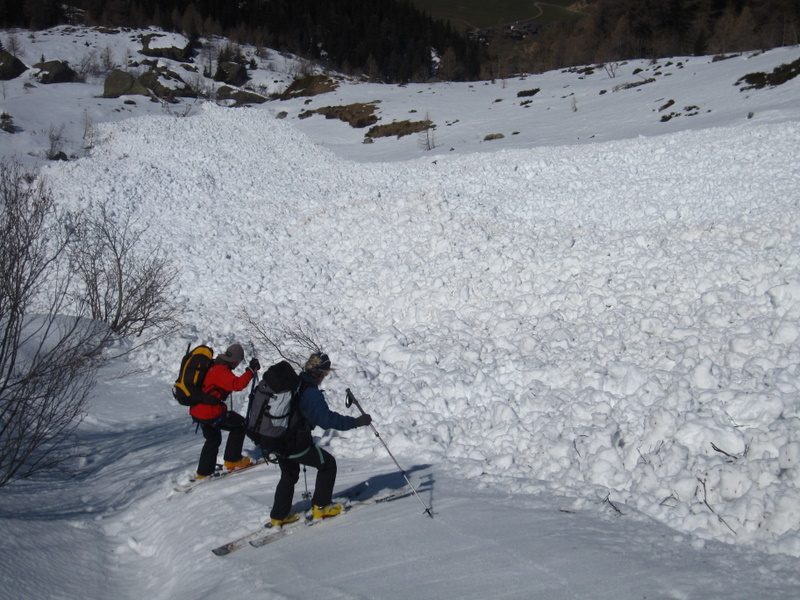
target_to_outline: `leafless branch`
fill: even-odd
[[[677,498],[674,493],[671,493],[671,494],[663,499],[660,503],[660,505],[664,506],[668,505],[668,504],[671,500],[672,502],[677,501]]]
[[[698,476],[697,479],[702,485],[703,493],[703,502],[708,509],[717,517],[719,521],[725,525],[732,533],[736,534],[736,531],[726,522],[724,518],[719,515],[711,506],[708,502],[708,497],[706,483],[706,479],[700,479]]]
[[[310,354],[317,352],[323,352],[322,346],[315,340],[315,334],[300,326],[277,325],[270,328],[266,327],[245,310],[239,316],[247,325],[258,342],[262,345],[272,349],[283,359],[301,368]],[[286,346],[297,348],[297,350],[289,351]]]
[[[61,259],[72,241],[71,231],[56,213],[53,199],[43,182],[23,172],[18,163],[0,161],[0,319],[0,487],[16,476],[23,477],[58,466],[78,454],[75,431],[85,412],[86,401],[94,385],[96,371],[106,360],[101,351],[113,334],[104,324],[83,318],[80,314],[68,315],[70,271],[61,266]]]
[[[624,516],[624,514],[610,499],[610,494],[609,494],[605,497],[604,502],[608,503],[616,513],[620,516]]]
[[[733,455],[723,450],[718,447],[712,442],[710,444],[713,449],[717,452],[734,459],[738,459],[738,456]]]
[[[103,205],[95,216],[86,216],[76,232],[78,243],[74,244],[71,254],[73,269],[82,285],[74,292],[75,299],[86,308],[91,317],[108,324],[111,330],[123,337],[131,335],[138,337],[152,330],[173,330],[177,323],[177,309],[170,297],[172,286],[179,272],[159,246],[144,250],[141,238],[146,229],[137,227],[129,215],[115,220],[107,207]]]

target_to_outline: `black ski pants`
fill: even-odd
[[[201,452],[197,470],[198,475],[207,476],[214,473],[218,452],[222,439],[222,429],[229,432],[225,448],[224,461],[238,461],[242,456],[242,450],[246,434],[246,425],[244,417],[233,411],[227,411],[224,415],[213,421],[195,420],[200,425],[205,441]]]
[[[302,456],[294,458],[280,458],[278,462],[281,472],[281,477],[276,488],[273,506],[269,517],[276,519],[282,519],[288,516],[291,511],[295,485],[299,478],[301,464],[317,469],[315,487],[312,499],[313,505],[324,506],[331,504],[337,471],[336,459],[330,453],[314,445],[307,453]]]

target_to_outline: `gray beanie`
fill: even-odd
[[[239,344],[231,344],[225,352],[217,356],[217,360],[220,360],[235,365],[239,364],[244,358],[244,352],[242,346]]]

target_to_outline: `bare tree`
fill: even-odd
[[[70,229],[57,219],[52,197],[41,180],[37,181],[22,171],[18,163],[0,161],[0,302],[0,487],[16,476],[24,477],[60,465],[76,455],[78,446],[75,430],[84,415],[86,400],[94,385],[96,371],[103,363],[101,349],[111,336],[107,327],[74,315],[68,316],[70,272],[60,266],[71,241]]]
[[[19,58],[22,51],[21,44],[15,34],[12,33],[8,35],[6,41],[5,48],[8,52],[14,56]]]
[[[78,240],[71,253],[74,271],[82,284],[75,295],[76,300],[92,318],[107,324],[112,331],[121,336],[139,336],[148,331],[156,329],[164,333],[177,325],[177,308],[171,300],[170,291],[178,272],[167,255],[157,246],[143,251],[141,238],[146,229],[138,227],[129,215],[116,222],[107,207],[102,205],[97,215],[85,219],[77,234]]]
[[[66,155],[63,151],[64,139],[63,140],[64,124],[58,127],[51,125],[48,133],[48,137],[50,142],[50,146],[46,153],[46,157],[50,160],[54,160],[61,159],[66,160]]]
[[[428,114],[426,112],[425,121],[428,125],[425,129],[419,132],[418,145],[424,151],[430,151],[436,148],[434,126]]]

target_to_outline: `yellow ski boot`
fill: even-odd
[[[314,505],[312,511],[312,515],[314,519],[322,519],[331,517],[335,516],[339,514],[343,511],[343,504],[331,504],[326,506],[320,506]]]
[[[224,465],[227,469],[231,470],[243,468],[247,466],[251,463],[251,458],[244,456],[246,457],[242,457],[237,461],[224,461]]]
[[[272,518],[271,523],[272,527],[281,527],[284,525],[298,521],[300,517],[299,513],[295,512],[288,515],[288,516],[282,519],[278,519]]]

